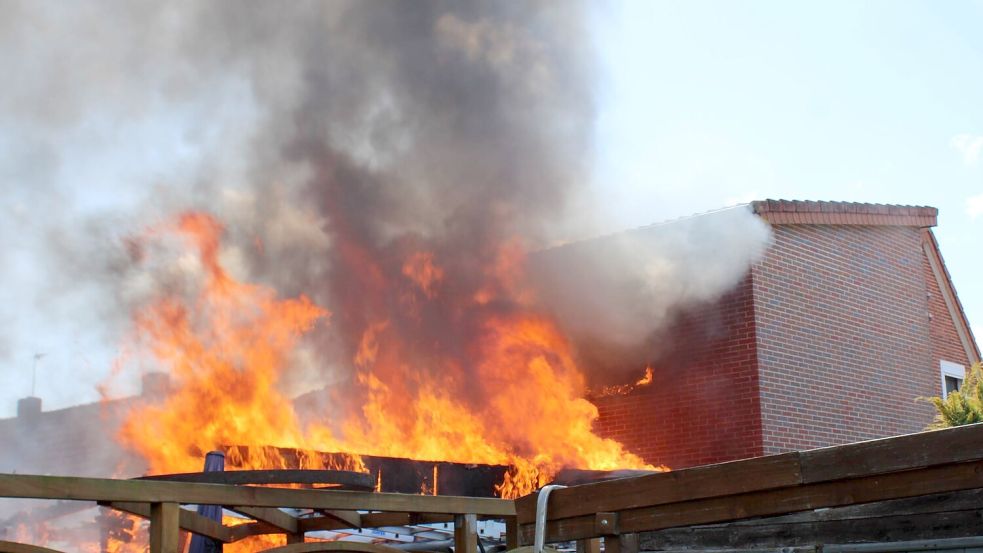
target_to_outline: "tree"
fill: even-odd
[[[960,389],[949,393],[945,398],[940,397],[918,398],[934,405],[937,412],[936,419],[927,429],[934,429],[943,428],[983,422],[983,379],[983,363],[978,362],[971,367],[968,375]]]

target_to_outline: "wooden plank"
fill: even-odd
[[[40,546],[15,542],[3,540],[0,540],[0,553],[61,553],[60,551]]]
[[[454,549],[455,553],[478,553],[477,534],[477,519],[476,515],[470,514],[464,514],[454,516]]]
[[[186,509],[179,509],[179,525],[181,529],[227,543],[235,541],[228,528],[217,522]],[[100,503],[104,506],[144,518],[150,518],[151,509],[149,504],[145,503],[119,502]]]
[[[658,550],[689,549],[696,543],[703,549],[777,549],[826,543],[885,542],[945,539],[980,535],[979,521],[983,519],[983,509],[972,510],[870,517],[861,519],[819,520],[804,520],[793,522],[768,522],[772,518],[756,520],[754,525],[730,523],[675,528],[641,534],[642,549],[647,551]]]
[[[270,524],[289,534],[295,534],[299,532],[299,527],[297,518],[276,508],[251,507],[239,506],[229,506],[228,509],[263,522]]]
[[[961,491],[802,512],[793,514],[708,525],[691,526],[644,533],[642,549],[646,550],[685,549],[697,542],[702,549],[727,548],[756,549],[777,549],[788,546],[860,541],[902,541],[964,537],[979,534],[978,521],[983,519],[983,488]]]
[[[802,483],[813,483],[896,472],[936,465],[972,461],[983,458],[983,423],[959,427],[814,450],[725,463],[633,478],[627,478],[556,490],[550,495],[549,519],[574,517],[602,511],[612,511],[792,486]],[[521,525],[534,521],[536,494],[517,499],[516,508]]]
[[[806,483],[820,482],[876,474],[882,474],[941,464],[973,461],[983,457],[983,423],[939,430],[801,452],[802,480]]]
[[[813,509],[871,502],[983,487],[983,461],[976,461],[839,481],[808,484],[796,487],[709,498],[620,511],[618,523],[620,533],[639,532],[781,514]],[[599,536],[593,515],[551,521],[547,522],[547,541],[551,543]],[[524,544],[532,543],[533,524],[522,524],[520,531],[520,541]]]
[[[514,502],[502,499],[324,490],[311,490],[154,481],[121,480],[54,476],[0,474],[0,497],[51,499],[65,499],[89,501],[159,502],[225,505],[236,505],[248,507],[280,507],[322,509],[363,510],[453,514],[474,514],[496,516],[510,516],[515,514]]]
[[[626,509],[796,485],[801,481],[799,470],[799,453],[791,453],[724,463],[630,478],[626,478],[553,490],[548,503],[549,519],[565,518],[591,514],[601,511],[616,511]],[[537,493],[516,500],[516,512],[521,525],[534,522]]]
[[[179,533],[179,504],[172,502],[155,502],[150,505],[150,553],[179,553],[180,538]]]

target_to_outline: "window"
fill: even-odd
[[[956,391],[960,389],[966,376],[965,366],[959,364],[943,360],[941,363],[941,371],[942,397],[946,398],[950,392]]]

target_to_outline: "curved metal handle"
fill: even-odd
[[[554,489],[564,488],[567,486],[559,485],[547,485],[542,488],[537,498],[537,503],[535,525],[534,553],[543,553],[545,542],[546,509],[549,496]]]

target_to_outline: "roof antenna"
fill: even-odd
[[[35,393],[36,389],[36,379],[38,362],[47,354],[40,352],[33,355],[34,360],[32,376],[32,381],[31,396],[36,397]]]

